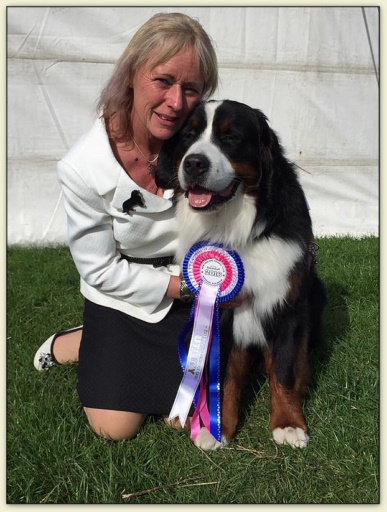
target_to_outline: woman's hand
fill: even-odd
[[[169,285],[165,296],[176,299],[180,299],[180,288],[181,276],[171,276]],[[244,302],[244,301],[248,299],[248,295],[244,293],[240,293],[229,301],[220,304],[219,307],[225,309],[232,309],[240,307]]]

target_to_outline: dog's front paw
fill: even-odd
[[[301,428],[285,427],[284,429],[280,428],[274,429],[272,433],[274,440],[277,444],[288,444],[292,446],[292,447],[305,448],[309,441],[309,437],[305,431]]]
[[[194,442],[196,446],[204,450],[215,450],[226,446],[230,443],[226,439],[222,437],[222,442],[217,441],[213,435],[204,427],[202,427]]]

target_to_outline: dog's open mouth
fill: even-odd
[[[219,192],[215,192],[197,185],[192,187],[187,190],[185,195],[188,199],[191,208],[199,210],[206,210],[214,208],[221,204],[226,202],[234,196],[236,191],[239,184],[235,179],[225,189]]]

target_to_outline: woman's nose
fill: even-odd
[[[181,110],[183,105],[183,94],[181,86],[177,84],[173,84],[168,91],[167,98],[167,105],[176,111]]]

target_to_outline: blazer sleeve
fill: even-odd
[[[97,289],[102,293],[130,303],[141,308],[148,314],[152,314],[163,299],[171,276],[167,273],[146,265],[131,263],[121,259],[113,235],[112,218],[106,211],[103,198],[99,196],[93,188],[87,185],[77,171],[62,159],[57,166],[58,177],[64,194],[64,203],[67,216],[68,226],[69,247],[76,267],[81,277],[87,284]]]

